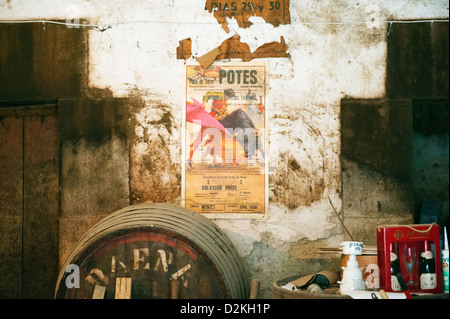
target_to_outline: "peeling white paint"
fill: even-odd
[[[286,25],[282,25],[278,27],[275,27],[271,24],[265,22],[263,18],[259,17],[249,17],[249,21],[253,24],[248,28],[241,28],[239,27],[235,18],[231,19],[227,18],[228,27],[231,34],[239,34],[241,42],[248,44],[251,52],[254,52],[256,49],[264,44],[274,42],[279,42],[281,36],[285,36],[290,31]]]

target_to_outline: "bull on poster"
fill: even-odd
[[[263,63],[230,63],[215,64],[206,69],[198,65],[186,65],[186,105],[183,121],[183,153],[182,196],[185,207],[209,217],[232,218],[267,218],[267,172],[266,145],[267,65]]]

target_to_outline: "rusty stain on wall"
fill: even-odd
[[[8,8],[11,9],[11,0],[7,0]]]
[[[308,168],[302,167],[296,159],[286,154],[280,154],[280,165],[277,170],[272,176],[271,185],[270,189],[271,193],[270,201],[283,203],[285,205],[290,209],[294,209],[300,206],[310,206],[312,203],[321,199],[327,185],[326,185],[323,174],[311,174],[307,170]]]
[[[131,142],[130,149],[130,200],[132,204],[147,202],[160,202],[177,203],[181,195],[181,168],[180,163],[174,163],[171,157],[171,147],[173,143],[180,143],[173,138],[172,134],[177,125],[174,121],[171,107],[159,102],[152,102],[133,105],[131,110],[133,115],[130,122],[130,128],[134,130],[134,138]],[[181,157],[181,144],[177,147]]]
[[[209,12],[213,14],[217,21],[221,24],[223,29],[228,33],[229,31],[227,19],[235,18],[240,28],[249,28],[253,23],[248,19],[255,16],[262,17],[267,22],[277,27],[281,24],[290,24],[289,0],[273,1],[260,0],[244,1],[238,1],[206,0],[205,9]]]
[[[291,210],[304,206],[309,207],[314,203],[323,199],[327,192],[334,190],[340,194],[340,176],[332,171],[339,165],[332,155],[337,151],[337,147],[329,148],[328,141],[338,138],[325,127],[321,127],[322,123],[331,121],[331,115],[324,114],[313,119],[303,116],[300,111],[296,112],[285,110],[283,115],[279,114],[269,119],[273,126],[279,128],[273,131],[269,147],[273,150],[276,148],[276,156],[270,164],[272,168],[269,176],[270,202],[281,203]],[[288,123],[296,123],[290,127]],[[322,107],[316,106],[317,110]],[[291,152],[295,148],[295,153]]]
[[[216,1],[206,0],[205,9],[212,13],[225,31],[229,34],[229,31],[227,19],[235,18],[239,27],[244,28],[249,28],[252,24],[249,20],[252,17],[261,17],[267,22],[277,27],[281,24],[290,24],[289,0],[275,1],[268,1],[260,0],[248,2],[240,2]],[[215,61],[224,59],[241,58],[245,63],[256,58],[268,58],[291,57],[287,52],[287,46],[282,35],[279,42],[272,42],[261,45],[252,53],[248,44],[241,42],[240,35],[237,34],[227,39],[219,46],[200,57],[196,57],[197,62],[206,69]],[[188,38],[180,41],[177,50],[177,59],[187,59],[191,57],[192,51],[191,52],[192,40]]]
[[[235,35],[225,40],[219,47],[218,47],[200,57],[196,58],[197,62],[206,69],[216,60],[240,58],[245,62],[250,61],[256,58],[281,57],[289,57],[288,53],[285,52],[288,50],[282,35],[279,42],[275,42],[267,43],[257,48],[254,52],[250,52],[248,44],[240,42],[240,35]]]
[[[287,53],[287,47],[283,36],[280,37],[280,42],[273,42],[262,45],[253,52],[251,52],[248,44],[241,42],[239,35],[235,35],[222,42],[220,46],[199,57],[196,57],[197,62],[206,69],[216,60],[239,58],[246,62],[250,61],[256,58],[281,57],[290,57],[289,53]],[[179,46],[177,49],[177,59],[185,59],[190,57],[191,53],[190,39],[181,40]]]
[[[192,53],[192,42],[191,38],[187,38],[179,41],[179,45],[177,48],[177,59],[187,59],[191,57]]]

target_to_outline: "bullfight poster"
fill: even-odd
[[[185,207],[211,218],[267,218],[268,204],[268,194],[267,125],[266,107],[268,102],[267,93],[267,79],[268,63],[229,62],[227,63],[216,63],[206,69],[199,65],[186,65],[186,101],[183,120],[183,150],[182,199]]]

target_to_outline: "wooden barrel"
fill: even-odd
[[[249,285],[241,258],[232,243],[223,231],[207,218],[195,212],[178,206],[167,204],[141,204],[122,209],[106,217],[88,231],[75,246],[64,265],[58,277],[54,298],[143,298],[166,299],[170,298],[191,299],[199,298],[210,299],[235,298],[244,299],[249,297]]]

